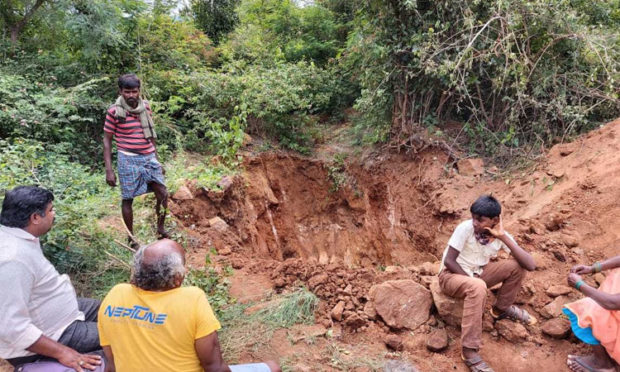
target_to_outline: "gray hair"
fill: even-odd
[[[144,290],[160,290],[171,289],[175,287],[177,277],[185,275],[185,269],[183,263],[183,256],[178,252],[171,252],[162,257],[157,262],[150,264],[144,263],[144,252],[147,247],[141,247],[134,255],[131,283],[136,286]]]

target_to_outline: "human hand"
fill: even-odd
[[[116,186],[116,176],[113,170],[109,169],[111,170],[106,170],[106,181],[109,186],[114,187]]]
[[[589,274],[593,272],[594,272],[594,270],[592,266],[582,265],[575,265],[570,269],[570,273],[573,273],[581,275]]]
[[[97,355],[85,354],[81,354],[76,351],[72,349],[67,347],[63,352],[58,359],[60,363],[67,367],[75,369],[76,372],[84,372],[84,370],[95,370],[97,366],[101,365],[101,356]]]
[[[583,279],[582,278],[580,275],[579,275],[575,273],[570,273],[567,278],[568,285],[572,287],[575,287],[576,283]]]
[[[497,238],[501,238],[505,236],[505,231],[503,227],[503,223],[502,216],[500,213],[498,224],[493,228],[486,227],[485,230],[489,233],[494,237]]]

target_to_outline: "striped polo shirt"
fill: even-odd
[[[107,112],[103,131],[114,134],[118,150],[131,153],[140,154],[149,154],[155,151],[155,148],[151,142],[145,138],[143,130],[140,123],[139,116],[135,116],[127,111],[125,122],[121,123],[116,117],[116,106],[112,105]],[[151,112],[150,106],[144,101],[145,106],[150,116]]]

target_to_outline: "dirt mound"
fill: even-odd
[[[277,291],[304,284],[322,300],[316,320],[328,328],[338,322],[348,331],[367,331],[369,338],[399,331],[390,328],[367,307],[370,286],[389,280],[411,279],[429,288],[432,275],[450,234],[459,222],[469,217],[468,207],[479,194],[492,193],[503,202],[505,225],[523,247],[534,254],[538,270],[528,275],[517,301],[542,320],[557,317],[562,303],[579,297],[575,292],[557,295],[549,287],[564,283],[569,267],[578,262],[591,262],[620,253],[620,189],[617,185],[620,178],[620,119],[571,142],[553,147],[544,160],[520,173],[502,176],[480,167],[481,161],[472,161],[474,172],[462,164],[458,165],[440,150],[428,149],[412,158],[405,154],[372,153],[338,162],[312,159],[281,153],[266,153],[246,158],[243,174],[225,183],[223,191],[203,190],[189,184],[190,197],[173,201],[171,209],[198,243],[192,259],[200,263],[206,247],[216,247],[220,260],[231,263],[243,280],[251,281],[259,273],[263,273]],[[485,336],[490,361],[501,364],[502,340],[512,339],[515,362],[503,370],[517,371],[545,364],[552,370],[563,359],[547,357],[574,351],[571,343],[544,335],[539,329],[497,329],[488,321]],[[416,331],[416,338],[444,325],[434,317]],[[536,356],[538,364],[525,361],[527,353]],[[443,360],[441,368],[454,368]],[[450,326],[450,331],[458,338],[458,331]],[[436,362],[441,357],[431,354],[430,358]],[[434,362],[419,362],[431,366]],[[450,348],[446,355],[453,356]]]

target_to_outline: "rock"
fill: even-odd
[[[376,313],[380,316],[386,324],[393,328],[400,329],[405,328],[413,330],[428,320],[432,303],[432,299],[430,291],[412,280],[394,280],[375,285],[369,290],[369,299],[373,302]]]
[[[436,276],[423,275],[425,276],[421,276],[420,279],[421,284],[425,286],[426,288],[430,288],[430,285],[435,277]]]
[[[572,235],[563,235],[561,238],[562,243],[566,246],[566,247],[571,248],[578,246],[579,242],[578,238]]]
[[[334,324],[331,329],[327,331],[326,336],[330,338],[333,338],[338,339],[342,337],[342,328],[340,324]]]
[[[226,231],[229,227],[229,225],[223,220],[219,217],[218,216],[211,218],[208,222],[210,227],[212,227],[216,230],[220,232],[222,232]]]
[[[600,273],[596,273],[593,277],[593,278],[599,286],[604,282],[605,278],[606,278],[604,274]]]
[[[542,316],[548,319],[553,318],[559,317],[562,313],[562,306],[572,301],[565,296],[557,296],[554,300],[543,307],[540,312]]]
[[[339,301],[336,306],[332,309],[331,314],[332,319],[333,319],[337,321],[341,321],[345,305],[345,301]]]
[[[484,172],[484,161],[480,158],[465,158],[467,159],[462,159],[457,162],[457,166],[459,174],[466,176],[471,176],[482,175]]]
[[[420,267],[420,274],[422,275],[426,275],[433,276],[438,274],[439,272],[439,263],[424,262]]]
[[[562,252],[555,250],[551,252],[553,253],[553,254],[556,259],[561,262],[566,262],[566,258],[564,254]]]
[[[180,186],[178,190],[172,195],[172,199],[177,200],[192,200],[194,197],[192,193],[188,187],[184,186]]]
[[[541,327],[542,332],[547,335],[553,338],[558,339],[563,339],[567,337],[570,333],[571,329],[570,321],[566,319],[560,318],[555,318],[545,322]]]
[[[384,365],[383,370],[383,372],[419,372],[419,370],[418,369],[407,362],[400,360],[387,360]]]
[[[312,291],[316,288],[321,284],[325,283],[329,281],[329,277],[327,273],[321,273],[312,277],[308,280],[308,286]]]
[[[442,293],[439,284],[438,279],[436,276],[430,286],[430,288],[435,306],[437,308],[439,317],[444,320],[448,324],[454,326],[460,326],[462,317],[463,307],[463,300],[454,298],[446,295]]]
[[[294,345],[303,340],[307,340],[311,341],[319,337],[323,337],[327,334],[327,329],[322,325],[316,324],[308,325],[298,324],[293,326],[288,332],[289,337]]]
[[[218,249],[218,254],[223,255],[230,255],[232,252],[231,248],[227,246],[221,247],[223,248]]]
[[[364,313],[368,318],[369,319],[375,319],[377,315],[374,305],[371,301],[369,301],[365,303],[363,311]]]
[[[224,176],[216,185],[217,186],[223,191],[225,192],[226,191],[233,185],[233,180],[232,178],[228,176]]]
[[[524,340],[529,336],[529,332],[527,330],[522,324],[507,319],[503,319],[495,322],[495,327],[500,335],[510,342],[515,343],[520,342]]]
[[[403,348],[403,343],[402,338],[398,336],[393,334],[389,334],[384,341],[387,347],[393,350],[398,351],[402,351],[404,347]]]
[[[440,352],[448,347],[448,336],[445,328],[441,329],[437,329],[432,332],[428,338],[426,342],[426,346],[428,350],[435,352]]]
[[[569,287],[564,285],[554,285],[549,287],[546,291],[547,295],[554,298],[559,296],[568,294],[572,292],[572,288]]]
[[[556,231],[560,229],[564,225],[564,221],[562,217],[558,215],[554,214],[550,214],[545,223],[545,226],[547,230],[552,231]]]
[[[363,319],[358,315],[358,314],[355,313],[348,315],[344,321],[345,326],[353,330],[356,330],[366,325],[367,322]]]

